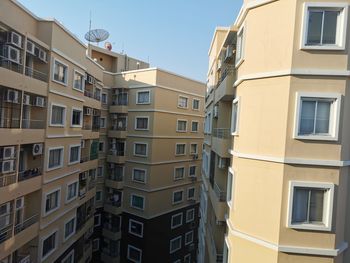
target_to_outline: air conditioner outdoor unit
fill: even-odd
[[[6,160],[11,159],[15,157],[15,147],[13,146],[9,146],[11,147],[4,147],[3,150],[3,160]]]
[[[6,91],[5,97],[5,101],[8,102],[14,103],[18,103],[19,94],[18,91],[12,90],[10,89]]]
[[[91,108],[84,108],[84,115],[91,115],[91,110],[92,112]]]
[[[44,107],[45,105],[45,99],[42,97],[36,97],[35,100],[35,106],[40,107]]]
[[[19,197],[21,198],[16,199],[15,205],[15,209],[18,210],[24,208],[24,197]]]
[[[218,118],[219,113],[218,112],[218,107],[219,106],[215,105],[213,111],[213,116],[214,118]]]
[[[87,78],[87,82],[90,84],[94,84],[94,78],[90,75],[88,75]]]
[[[27,46],[27,53],[34,55],[35,55],[35,44],[32,42],[28,40],[27,43],[26,48]]]
[[[46,63],[47,63],[47,52],[41,49],[39,49],[39,56],[38,56],[40,60]]]
[[[7,160],[2,162],[2,167],[1,169],[2,173],[9,173],[14,171],[14,160]]]
[[[23,104],[26,105],[30,105],[30,95],[26,94],[24,94],[23,99]]]
[[[41,155],[43,152],[43,145],[41,144],[34,144],[33,147],[32,152],[33,156]]]
[[[10,61],[17,64],[21,64],[20,57],[20,50],[12,46],[6,45],[4,46],[3,47],[3,56],[5,57]]]
[[[15,32],[10,32],[8,35],[8,43],[9,43],[16,46],[20,48],[22,48],[22,36],[19,34]]]

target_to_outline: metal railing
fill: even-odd
[[[83,156],[81,156],[80,159],[80,163],[86,162],[90,160],[90,156],[88,154],[87,156],[85,155]]]
[[[106,204],[116,207],[121,207],[121,200],[115,201],[113,197],[114,196],[108,196],[107,198],[106,196],[105,203]]]
[[[110,154],[114,156],[125,156],[125,151],[120,151],[112,149],[109,151],[109,155]]]
[[[214,128],[212,133],[213,137],[214,137],[222,139],[227,139],[229,138],[231,134],[230,133],[230,129],[228,128]]]
[[[220,78],[219,79],[217,83],[217,87],[219,87],[219,86],[225,79],[229,74],[233,74],[235,73],[235,69],[233,68],[226,68],[222,73]]]
[[[107,178],[109,180],[115,181],[118,182],[123,181],[123,175],[121,174],[114,174],[112,173],[108,175]]]
[[[121,126],[117,124],[113,124],[115,125],[111,125],[111,130],[116,131],[126,131],[127,126],[125,125]]]
[[[0,187],[3,187],[16,183],[16,174],[14,173],[15,174],[5,175],[0,176]]]
[[[13,230],[13,226],[14,225],[10,224],[4,227],[5,228],[0,229],[0,244],[4,242],[10,238],[12,237]]]
[[[48,81],[48,75],[46,73],[42,72],[39,71],[29,67],[25,67],[25,75],[41,81],[46,82]]]
[[[14,233],[15,235],[19,233],[29,227],[37,222],[38,222],[39,215],[37,214],[36,214],[23,221],[23,222],[19,224],[14,227]]]
[[[226,201],[226,191],[224,191],[220,188],[216,182],[214,182],[214,191],[216,195],[220,201]]]
[[[117,99],[112,101],[112,105],[117,106],[127,106],[128,104],[128,100],[126,99]]]
[[[35,168],[31,169],[28,169],[24,171],[18,173],[18,179],[19,183],[21,181],[27,180],[33,178],[42,174],[42,170],[39,168]]]
[[[19,64],[9,60],[8,58],[1,56],[0,57],[0,67],[2,67],[22,74],[23,70],[23,66]],[[23,58],[20,58],[20,62],[22,59]]]
[[[22,119],[22,128],[25,129],[44,129],[45,127],[45,121],[43,120],[26,119]]]
[[[20,126],[20,118],[4,118],[0,120],[0,128],[18,128],[19,130]]]

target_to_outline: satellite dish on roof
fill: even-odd
[[[93,42],[98,44],[103,41],[104,41],[109,37],[109,33],[106,30],[102,29],[93,29],[95,30],[91,30],[85,34],[85,39],[90,42]]]

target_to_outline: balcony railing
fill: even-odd
[[[0,244],[4,242],[12,237],[13,229],[13,225],[11,224],[1,229],[0,230]]]
[[[122,99],[124,100],[119,99],[121,100],[116,99],[118,100],[113,100],[112,103],[112,105],[117,106],[127,106],[128,104],[128,100]]]
[[[0,176],[0,187],[5,187],[12,184],[16,183],[16,174],[14,173],[15,174],[5,175]]]
[[[81,156],[80,159],[80,163],[87,162],[90,160],[90,155],[83,155],[85,156]]]
[[[217,86],[218,87],[221,83],[225,79],[227,75],[232,74],[236,73],[235,72],[235,69],[233,68],[226,68],[222,73],[222,74],[218,81]]]
[[[0,123],[0,128],[15,128],[19,129],[20,127],[20,119],[15,117],[13,118],[3,118],[1,122]]]
[[[22,181],[27,180],[33,178],[42,174],[42,170],[39,168],[32,168],[34,169],[29,169],[18,173],[18,181]]]
[[[111,149],[109,152],[109,154],[110,154],[114,156],[125,156],[125,151],[123,151]]]
[[[230,129],[228,128],[214,128],[213,131],[212,136],[218,138],[223,139],[227,139],[229,138],[231,134],[230,133]]]
[[[19,64],[15,63],[11,61],[7,58],[2,56],[0,56],[0,67],[1,67],[14,71],[18,73],[22,73],[23,71],[23,66]],[[20,60],[21,62],[21,59]]]
[[[111,250],[105,247],[103,249],[103,253],[109,256],[109,257],[116,258],[114,257],[119,257],[119,251],[117,251]]]
[[[223,202],[224,201],[226,201],[226,191],[224,191],[220,188],[216,182],[214,182],[214,191],[219,200]]]
[[[110,197],[106,197],[105,202],[106,204],[116,207],[121,207],[121,201],[119,197],[119,200],[114,200],[113,196],[108,196]]]
[[[120,225],[115,225],[111,223],[110,223],[107,222],[103,224],[104,228],[112,232],[120,232],[121,230],[121,229]]]
[[[35,129],[44,129],[45,127],[45,121],[43,120],[26,119],[22,119],[22,128]]]
[[[39,71],[29,67],[25,67],[25,75],[41,81],[46,82],[48,81],[48,75],[46,73],[42,72]]]
[[[127,129],[126,125],[121,125],[115,124],[111,126],[111,130],[116,131],[126,131],[126,127]]]
[[[118,182],[123,181],[123,175],[121,174],[115,174],[111,173],[113,174],[109,174],[107,178],[109,179],[107,180],[110,180]]]
[[[29,227],[37,222],[38,222],[39,215],[37,214],[35,215],[34,215],[30,217],[21,223],[15,226],[14,229],[14,233],[15,235],[19,233]]]

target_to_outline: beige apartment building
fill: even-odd
[[[59,263],[86,262],[153,262],[155,253],[170,262],[192,262],[196,259],[201,155],[203,138],[204,84],[157,68],[150,68],[148,63],[94,46],[87,46],[56,20],[41,19],[14,0],[5,0],[0,2],[0,263],[55,262]]]
[[[348,244],[350,236],[349,227],[349,141],[348,137],[350,124],[346,115],[349,108],[349,25],[348,10],[350,1],[339,1],[269,0],[253,1],[245,0],[234,25],[228,28],[216,28],[209,52],[209,64],[206,100],[205,135],[202,174],[204,184],[201,193],[201,219],[199,233],[199,253],[198,262],[256,262],[341,263],[350,262]]]

